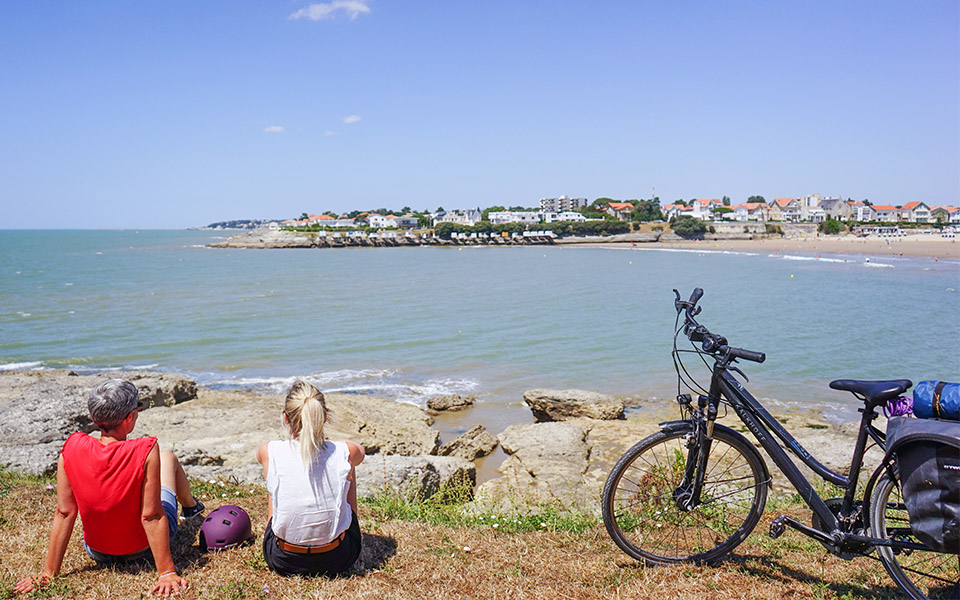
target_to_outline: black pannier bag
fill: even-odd
[[[960,422],[954,421],[905,417],[894,417],[889,419],[887,427],[887,457],[895,457],[904,501],[909,517],[911,529],[916,538],[936,551],[960,555]]]

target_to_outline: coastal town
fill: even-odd
[[[521,224],[526,228],[543,226],[552,231],[551,225],[559,223],[585,223],[589,221],[620,223],[668,222],[675,223],[686,218],[705,223],[812,223],[829,233],[839,232],[841,228],[824,228],[822,224],[834,221],[850,226],[928,225],[938,227],[960,224],[960,207],[945,205],[930,205],[922,201],[912,201],[899,206],[873,204],[868,200],[860,201],[811,194],[798,198],[777,198],[768,202],[761,196],[752,196],[742,203],[733,204],[729,198],[681,200],[661,206],[658,197],[651,200],[618,200],[599,198],[591,202],[586,198],[557,197],[540,199],[538,208],[493,206],[484,209],[476,208],[446,210],[441,207],[433,211],[414,211],[407,207],[397,210],[380,209],[339,214],[329,211],[317,214],[302,213],[300,217],[280,220],[234,222],[212,224],[208,228],[215,229],[263,227],[276,230],[309,231],[344,230],[408,230],[438,228],[443,222],[470,229],[484,223],[491,225]],[[694,234],[706,231],[706,224],[702,229],[693,225]]]

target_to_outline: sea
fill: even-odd
[[[693,250],[567,246],[304,249],[214,249],[206,246],[230,234],[222,231],[0,231],[0,370],[68,368],[82,374],[137,369],[185,373],[207,387],[257,391],[273,403],[294,378],[306,378],[325,391],[376,395],[422,407],[432,395],[477,395],[474,418],[494,427],[532,420],[521,398],[531,388],[592,390],[625,397],[633,405],[670,401],[679,392],[672,354],[675,331],[674,288],[686,298],[696,286],[704,289],[700,322],[738,347],[766,352],[766,363],[741,363],[752,393],[771,405],[814,410],[837,422],[856,418],[857,402],[848,394],[828,389],[828,382],[836,378],[960,380],[960,261],[909,257],[722,251],[709,247]],[[706,385],[709,370],[695,353],[680,355],[692,378]]]

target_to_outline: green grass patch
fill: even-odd
[[[36,485],[51,486],[55,484],[55,477],[49,476],[22,475],[9,470],[9,464],[2,464],[0,467],[0,498],[5,498],[9,495],[10,491],[18,487]]]
[[[488,511],[472,503],[472,492],[466,485],[458,489],[449,487],[443,492],[424,499],[386,489],[372,497],[360,499],[361,503],[368,509],[369,518],[381,522],[396,520],[421,522],[441,526],[486,528],[509,533],[540,531],[556,531],[581,533],[599,525],[600,521],[596,516],[578,511],[565,510],[562,506],[545,504],[510,512]]]
[[[241,483],[236,478],[224,479],[207,479],[191,478],[190,483],[193,496],[202,501],[217,500],[228,505],[233,500],[263,495],[263,486]]]

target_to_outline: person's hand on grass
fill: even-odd
[[[186,579],[182,578],[175,572],[163,574],[158,579],[157,585],[150,592],[157,596],[166,598],[172,596],[179,596],[181,589],[186,590],[189,584]]]
[[[42,572],[35,576],[23,578],[14,586],[14,591],[19,594],[23,594],[28,593],[50,584],[51,576],[44,572]]]

